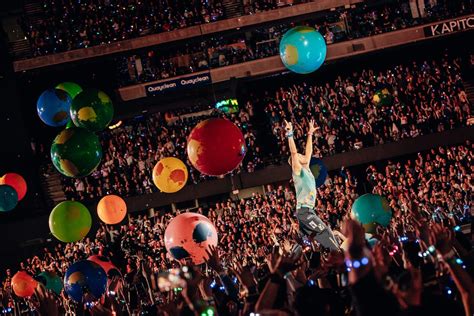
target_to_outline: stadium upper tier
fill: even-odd
[[[157,1],[129,1],[113,0],[107,5],[101,2],[85,1],[80,4],[66,1],[45,1],[41,8],[29,16],[27,9],[22,19],[22,28],[31,45],[31,56],[36,57],[59,53],[59,56],[37,59],[37,63],[44,64],[65,62],[120,52],[180,40],[241,28],[263,23],[362,2],[362,0],[286,1],[245,1],[247,5],[239,5],[231,11],[225,7],[241,1],[185,1],[177,2]]]
[[[30,42],[32,55],[40,57],[15,62],[15,70],[20,71],[112,54],[121,53],[154,46],[160,50],[169,50],[163,44],[188,40],[206,41],[206,48],[218,48],[212,45],[215,40],[208,41],[210,37],[220,37],[224,34],[240,32],[240,37],[245,39],[245,46],[254,49],[258,38],[248,37],[246,33],[264,25],[268,26],[266,33],[272,33],[272,28],[276,26],[277,31],[282,31],[296,24],[306,23],[325,33],[328,44],[344,40],[363,37],[404,28],[419,24],[465,14],[471,11],[471,7],[463,5],[463,1],[453,1],[454,4],[436,6],[414,11],[405,0],[387,1],[373,5],[362,4],[360,0],[336,0],[304,3],[249,15],[222,20],[202,18],[190,13],[190,17],[176,20],[184,22],[171,24],[165,22],[154,13],[153,8],[144,9],[139,6],[127,6],[120,9],[102,8],[101,10],[112,10],[111,17],[106,19],[98,19],[103,13],[94,5],[85,19],[66,18],[70,15],[83,13],[82,5],[77,8],[67,10],[68,5],[57,9],[57,4],[50,4],[44,7],[55,14],[48,13],[48,18],[36,20],[23,19],[23,29]],[[124,22],[117,23],[115,15],[119,16],[123,10],[125,18]],[[126,18],[133,12],[144,18],[132,17]],[[271,43],[276,34],[267,34]],[[212,4],[202,7],[205,14]],[[153,11],[150,15],[143,15],[142,11]],[[79,25],[63,27],[61,23]],[[142,27],[140,23],[153,26]],[[192,23],[185,24],[189,19]],[[256,58],[251,55],[248,59]]]

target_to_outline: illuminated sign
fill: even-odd
[[[226,99],[228,100],[223,100],[219,102],[216,103],[215,108],[225,113],[237,113],[239,109],[238,104],[238,100],[236,99]]]

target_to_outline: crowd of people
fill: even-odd
[[[196,124],[205,119],[223,115],[212,110],[206,110],[194,113],[170,116],[169,114],[157,113],[143,118],[130,121],[126,126],[102,133],[101,138],[103,153],[103,160],[99,168],[89,176],[84,178],[63,178],[66,197],[81,200],[90,200],[108,194],[118,194],[122,196],[140,195],[150,193],[156,190],[152,180],[152,170],[157,161],[165,157],[173,156],[181,159],[188,166],[190,183],[195,183],[209,178],[200,174],[189,162],[186,153],[187,137]],[[238,172],[245,168],[259,167],[262,163],[258,147],[255,143],[256,133],[250,121],[254,111],[250,102],[247,107],[241,110],[239,114],[228,117],[241,129],[246,141],[247,148],[253,148],[248,152],[240,169],[233,171]]]
[[[120,84],[124,86],[138,83],[164,79],[194,72],[221,67],[278,55],[279,51],[279,40],[288,29],[294,26],[294,23],[289,22],[258,28],[249,32],[223,37],[219,36],[205,39],[195,43],[184,43],[175,48],[164,51],[161,47],[155,48],[145,53],[118,58],[118,63],[123,64],[118,75]],[[337,10],[297,23],[314,27],[324,36],[328,44],[385,33],[416,25],[472,12],[472,8],[465,5],[453,6],[439,4],[434,7],[426,7],[426,14],[422,17],[413,18],[407,2],[403,1],[376,6],[362,6],[355,8]]]
[[[286,162],[288,151],[282,121],[293,120],[300,147],[309,118],[314,118],[319,129],[315,135],[314,150],[321,157],[452,129],[463,126],[472,115],[472,110],[462,83],[462,60],[445,55],[440,59],[402,64],[378,71],[370,69],[361,70],[345,77],[338,77],[332,82],[318,83],[308,82],[277,88],[272,91],[263,91],[260,96],[251,95],[239,112],[231,115],[230,119],[242,130],[247,144],[247,153],[243,163],[236,172],[252,172],[271,164]],[[176,112],[158,113],[124,123],[120,128],[105,131],[101,136],[104,155],[102,163],[92,175],[81,179],[62,178],[66,197],[78,200],[92,200],[111,193],[127,196],[149,193],[156,190],[152,182],[151,172],[155,163],[165,156],[175,156],[185,162],[190,172],[189,183],[196,183],[210,178],[199,175],[186,158],[186,137],[198,122],[207,118],[225,115],[209,108],[193,108],[194,113]]]
[[[206,265],[193,267],[194,275],[184,288],[169,292],[160,292],[157,282],[159,272],[190,263],[173,260],[164,248],[163,235],[168,222],[176,213],[155,212],[153,216],[131,214],[127,224],[119,226],[102,226],[94,236],[76,243],[48,245],[42,252],[21,262],[18,267],[33,275],[46,270],[63,276],[69,264],[94,254],[106,256],[119,268],[123,276],[109,281],[108,294],[87,311],[92,315],[208,315],[210,309],[214,315],[314,315],[342,316],[347,315],[471,315],[474,310],[473,256],[470,238],[462,233],[459,225],[470,222],[474,205],[472,201],[474,145],[466,144],[438,148],[396,161],[388,161],[367,167],[364,177],[356,179],[349,169],[343,169],[328,178],[323,186],[318,188],[316,211],[335,231],[344,251],[328,253],[317,244],[297,234],[298,225],[294,218],[295,192],[286,184],[266,187],[263,193],[255,193],[247,199],[232,199],[193,210],[208,216],[218,231],[219,243],[216,249],[210,249]],[[372,236],[365,234],[362,226],[348,218],[351,206],[363,187],[387,198],[393,213],[389,227],[379,227]],[[4,308],[38,310],[41,315],[61,315],[67,311],[84,309],[84,305],[71,303],[66,295],[56,296],[40,291],[30,300],[19,299],[12,293],[11,280],[16,268],[3,274],[2,303]]]
[[[226,12],[221,0],[204,1],[196,0],[171,1],[127,0],[82,1],[78,2],[63,0],[42,1],[42,15],[39,19],[30,17],[26,14],[22,17],[21,26],[30,43],[32,52],[34,56],[46,55],[120,41],[147,35],[171,31],[196,25],[218,21],[226,18]],[[279,1],[273,0],[266,1],[252,0],[245,7],[246,15],[276,8]]]
[[[216,21],[227,18],[221,0],[207,1],[127,1],[123,0],[103,1],[82,1],[78,3],[61,0],[43,2],[44,17],[40,19],[30,19],[25,15],[22,20],[22,28],[30,43],[33,56],[40,56],[124,40],[133,38]],[[336,14],[338,18],[334,21],[334,13],[330,12],[323,17],[308,21],[309,25],[316,27],[325,37],[328,44],[343,40],[368,36],[399,29],[421,23],[468,13],[473,11],[468,1],[463,0],[440,2],[433,6],[426,6],[421,16],[413,18],[408,1],[398,0],[381,6],[372,7],[362,6],[355,9],[342,9]],[[281,1],[271,0],[269,1],[249,1],[244,5],[243,14],[253,14],[263,11],[275,9],[288,4]],[[220,55],[227,56],[227,62],[241,62],[241,60],[230,58],[236,55],[244,55],[243,60],[262,58],[267,56],[255,52],[255,43],[246,38],[249,43],[243,52],[220,51]],[[212,56],[201,50],[208,65]],[[279,25],[278,28],[288,29],[292,24]],[[218,40],[212,47],[218,49],[220,44]],[[178,56],[183,53],[182,49],[175,54]],[[339,26],[334,24],[338,20]],[[157,74],[162,70],[155,70]]]
[[[352,74],[344,78],[340,76],[333,81],[319,84],[306,83],[290,85],[268,93],[264,100],[266,104],[265,110],[280,148],[279,156],[287,156],[287,150],[284,127],[282,123],[284,119],[295,121],[295,135],[303,135],[310,119],[314,119],[320,128],[315,138],[315,148],[322,156],[326,156],[403,139],[456,128],[465,125],[472,112],[461,78],[461,60],[456,58],[452,59],[446,55],[440,60],[433,60],[408,64],[401,64],[379,71],[367,69]]]

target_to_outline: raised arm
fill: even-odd
[[[313,119],[311,121],[310,119],[309,125],[307,139],[305,151],[305,160],[309,162],[312,156],[313,148],[313,135],[316,129],[314,125],[315,123]]]
[[[288,139],[288,141],[291,157],[291,163],[292,169],[295,174],[299,175],[301,171],[301,164],[300,164],[297,150],[296,145],[294,140],[293,129],[292,123],[285,120],[284,122],[285,124],[286,135]]]

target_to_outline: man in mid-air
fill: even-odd
[[[285,129],[291,155],[289,161],[292,168],[292,175],[295,187],[297,203],[296,210],[296,215],[298,220],[300,232],[311,239],[313,238],[320,243],[321,246],[332,251],[339,250],[339,246],[332,231],[316,214],[314,210],[316,199],[316,184],[314,176],[310,169],[310,161],[312,156],[313,146],[312,138],[315,131],[314,120],[310,120],[305,151],[304,155],[298,153],[294,139],[292,123],[285,120]]]

